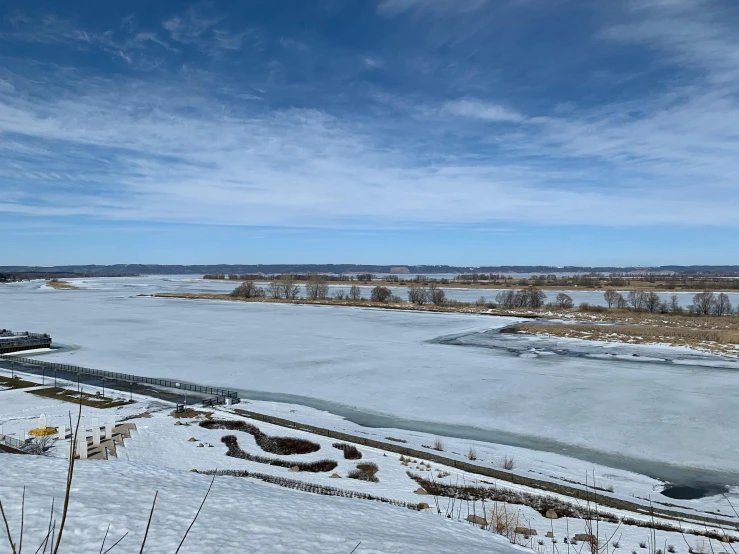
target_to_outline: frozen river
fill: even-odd
[[[0,285],[0,327],[50,333],[55,342],[70,346],[70,350],[49,355],[45,359],[108,370],[152,376],[177,378],[203,384],[300,397],[307,403],[369,417],[376,414],[384,425],[396,418],[407,426],[424,422],[438,431],[464,436],[475,429],[493,441],[552,449],[601,462],[622,459],[682,468],[699,468],[739,483],[739,400],[735,392],[739,383],[739,364],[668,348],[605,346],[562,340],[534,340],[498,335],[494,330],[515,320],[475,315],[404,312],[373,309],[161,299],[136,296],[143,291],[230,290],[232,283],[186,281],[180,278],[88,279],[85,290],[55,291],[38,282]]]

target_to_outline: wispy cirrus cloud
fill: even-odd
[[[487,102],[472,98],[463,98],[445,103],[442,108],[443,113],[490,121],[520,123],[524,121],[525,117],[521,114],[497,104]]]
[[[483,7],[488,3],[488,0],[381,0],[378,5],[378,11],[382,14],[392,16],[404,13],[410,11],[415,11],[428,13],[439,16],[447,15],[453,13],[464,13],[474,11]]]
[[[373,228],[437,224],[463,225],[495,221],[557,225],[709,225],[736,228],[739,191],[734,177],[739,171],[737,84],[732,78],[731,49],[736,40],[716,17],[696,16],[686,3],[633,1],[619,20],[594,33],[594,41],[656,50],[659,62],[679,67],[669,83],[633,96],[583,105],[540,97],[526,104],[505,86],[479,86],[479,44],[460,72],[441,55],[402,82],[417,80],[426,85],[397,91],[386,87],[398,62],[393,50],[363,46],[345,56],[352,70],[341,75],[336,59],[305,41],[274,34],[275,51],[300,52],[299,63],[265,55],[266,75],[251,76],[252,65],[240,81],[201,68],[192,60],[205,52],[214,66],[226,52],[244,52],[244,44],[267,39],[265,33],[231,26],[227,17],[200,6],[161,20],[156,28],[144,27],[129,17],[113,30],[85,31],[72,21],[51,18],[43,26],[21,19],[12,24],[11,35],[21,28],[36,30],[23,40],[88,48],[129,56],[159,52],[185,60],[176,72],[119,77],[92,75],[45,65],[39,75],[0,74],[0,174],[6,189],[0,211],[30,214],[85,215],[105,219],[215,224]],[[452,10],[453,3],[398,1],[378,4],[389,15],[421,10]],[[484,1],[456,4],[464,14],[490,9]],[[451,68],[453,83],[439,92],[438,68]],[[369,93],[358,72],[378,80]],[[439,50],[458,48],[460,44],[442,40]],[[302,73],[317,68],[330,74]],[[339,83],[337,93],[327,81]],[[663,26],[663,16],[675,26]]]

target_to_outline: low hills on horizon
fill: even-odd
[[[478,273],[498,274],[515,273],[549,274],[562,273],[609,273],[656,274],[660,273],[697,274],[716,274],[739,273],[739,265],[672,265],[648,267],[642,266],[559,266],[537,265],[463,266],[441,265],[409,265],[339,264],[214,264],[192,265],[132,264],[91,265],[36,266],[0,266],[0,273],[19,274],[17,273],[72,276],[119,276],[148,274],[165,275],[190,274],[247,274],[251,273],[274,274],[297,273],[330,273],[334,274],[351,273],[447,274]]]

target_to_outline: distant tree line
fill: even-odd
[[[654,313],[690,313],[696,315],[710,315],[721,316],[739,313],[739,305],[735,311],[727,294],[708,291],[695,294],[689,307],[683,309],[677,295],[673,294],[669,300],[663,300],[657,292],[631,291],[625,295],[615,290],[607,290],[603,295],[607,307],[592,306],[587,303],[580,304],[579,309],[583,311],[603,311],[607,309],[615,309]],[[563,292],[558,293],[553,302],[546,304],[547,294],[537,287],[530,286],[524,289],[512,289],[499,292],[495,298],[495,302],[488,302],[483,295],[475,304],[480,307],[515,309],[540,309],[545,307],[556,309],[570,309],[575,306],[572,297]],[[339,290],[330,295],[329,280],[325,275],[310,275],[305,284],[305,298],[309,300],[329,300],[357,302],[368,300],[377,303],[400,303],[405,301],[389,288],[378,284],[370,290],[369,298],[363,298],[361,288],[354,283],[348,290]],[[244,281],[232,291],[231,296],[238,298],[265,298],[294,300],[300,297],[300,286],[295,275],[283,275],[270,281],[263,287],[250,280]],[[407,302],[417,305],[464,305],[465,303],[447,300],[444,289],[435,284],[414,284],[407,287]]]
[[[680,304],[678,295],[673,294],[666,302],[656,292],[630,291],[625,297],[617,291],[609,290],[604,293],[604,298],[609,309],[627,309],[652,313],[676,313],[687,312],[697,315],[712,315],[721,316],[734,314],[734,309],[728,295],[724,293],[716,294],[710,291],[701,292],[694,295],[690,306],[683,308]],[[736,312],[739,316],[739,305]]]

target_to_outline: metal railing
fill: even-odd
[[[42,361],[37,359],[4,355],[0,353],[0,359],[22,365],[29,365],[57,371],[64,371],[80,375],[90,376],[99,378],[128,383],[146,384],[161,387],[197,392],[215,396],[233,399],[233,403],[238,403],[239,396],[236,391],[200,385],[168,379],[161,379],[94,369],[58,363]]]
[[[15,450],[23,451],[25,447],[25,441],[12,437],[8,435],[4,435],[0,434],[0,444],[3,444]]]

